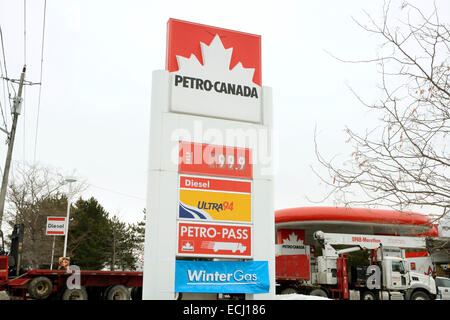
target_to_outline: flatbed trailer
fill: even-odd
[[[29,270],[22,274],[14,277],[8,276],[8,269],[1,266],[8,266],[8,256],[0,256],[0,291],[7,291],[11,299],[37,299],[41,300],[45,299],[66,300],[130,300],[128,299],[139,300],[142,296],[142,272],[122,271],[112,271],[80,270],[74,269],[70,270]]]
[[[8,255],[4,248],[3,234],[0,229],[0,291],[7,291],[11,299],[31,299],[42,300],[46,299],[65,300],[130,300],[128,299],[138,300],[142,299],[142,284],[143,273],[132,271],[113,271],[81,270],[75,265],[71,266],[65,265],[59,270],[36,269],[28,270],[22,270],[20,266],[21,256],[21,249],[23,245],[23,224],[15,224],[11,239],[11,253]]]

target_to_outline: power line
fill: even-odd
[[[1,114],[5,128],[3,129],[7,131],[8,130],[7,127],[6,119],[3,111],[3,106],[1,102],[0,101],[0,106]],[[6,111],[6,105],[5,107],[5,113]]]
[[[43,63],[44,50],[45,34],[46,10],[46,2],[48,1],[44,0],[43,21],[42,37],[41,52],[40,73],[40,83],[38,97],[37,115],[36,126],[35,134],[34,153],[34,163],[36,160],[36,153],[37,145],[38,133],[39,123],[40,109],[41,97],[42,85]]]
[[[94,185],[90,183],[89,184],[90,186],[96,188],[100,189],[117,194],[121,195],[126,197],[133,198],[145,201],[147,199],[145,199],[141,197],[136,196],[127,194],[120,192],[105,188]]]
[[[2,80],[3,89],[3,93],[5,105],[5,111],[3,111],[3,106],[1,102],[0,103],[0,108],[3,121],[5,127],[4,129],[6,132],[6,134],[8,130],[7,126],[7,122],[5,116],[6,110],[7,112],[6,101],[5,85],[5,80],[3,77],[3,67],[1,63],[0,64],[0,73]]]
[[[4,43],[3,34],[1,26],[0,27],[0,39],[2,47],[3,63],[5,73],[5,78],[3,78],[3,80],[6,81],[6,87],[8,92],[8,101],[10,102],[9,97],[10,99],[11,95],[9,85],[9,81],[5,79],[6,78],[8,78],[7,66],[6,61],[5,48]],[[4,86],[4,82],[3,83],[4,96],[5,106],[6,109],[6,100],[5,95],[6,97],[6,92]],[[9,103],[10,104],[10,108],[11,108],[11,104]]]
[[[26,161],[26,107],[26,90],[24,86],[23,98],[22,102],[23,124],[23,163],[27,162]],[[23,51],[24,65],[26,65],[27,57],[27,47],[26,45],[27,41],[26,32],[27,26],[26,21],[27,23],[26,14],[27,9],[26,6],[26,0],[23,0]]]
[[[7,113],[7,104],[6,93],[7,89],[5,89],[5,79],[2,79],[3,93],[3,99],[4,103],[5,113]],[[5,123],[5,130],[9,131],[8,130],[8,123],[7,118],[6,116]],[[1,63],[0,65],[0,69],[4,69],[1,67]],[[2,72],[2,78],[3,76],[3,70]]]
[[[5,50],[4,45],[3,35],[1,25],[0,27],[0,38],[2,46],[3,61],[4,65],[5,73],[5,77],[8,77],[7,69],[6,64]]]
[[[22,64],[26,65],[26,26],[26,0],[24,0],[23,3],[23,9],[24,15],[23,13],[23,18],[24,28],[23,26],[24,32],[24,44],[23,49],[24,47],[24,63]]]

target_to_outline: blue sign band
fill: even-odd
[[[270,285],[267,261],[198,261],[176,260],[175,285],[175,292],[182,292],[211,293],[246,293],[250,294],[265,293],[269,292]]]

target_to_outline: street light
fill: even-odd
[[[70,207],[71,201],[70,203],[71,197],[71,183],[75,182],[78,180],[76,178],[72,177],[66,177],[65,180],[65,182],[69,184],[69,192],[67,198],[67,203],[68,201],[67,207],[67,211],[65,229],[64,249],[63,255],[64,259],[66,256],[67,248],[67,244],[69,225]]]

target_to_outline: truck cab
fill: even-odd
[[[377,259],[383,264],[383,281],[385,290],[395,290],[405,292],[405,299],[410,300],[434,299],[436,292],[434,280],[431,275],[420,274],[411,270],[409,261],[406,257],[405,250],[395,247],[381,247],[377,252]]]
[[[382,274],[383,284],[382,289],[391,293],[396,291],[402,293],[402,299],[409,300],[425,300],[434,299],[436,296],[436,286],[435,281],[431,275],[425,275],[413,272],[409,270],[409,264],[407,260],[403,258],[393,257],[384,257],[381,263],[382,267]]]
[[[389,290],[397,290],[399,291],[408,289],[410,284],[410,278],[406,268],[407,264],[405,260],[401,258],[393,257],[384,257],[381,263],[382,265],[382,271],[383,285],[384,289]]]

